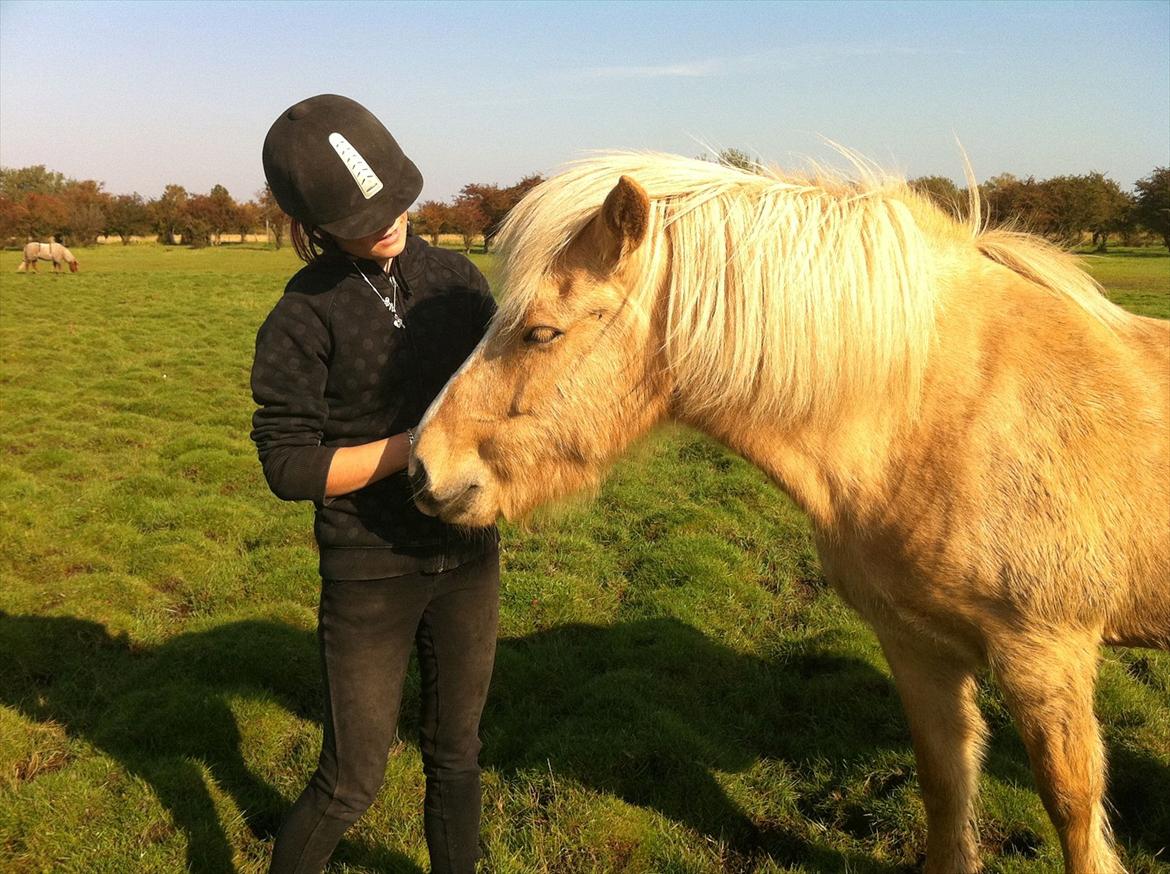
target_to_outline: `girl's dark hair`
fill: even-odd
[[[299,220],[291,219],[290,224],[290,239],[297,255],[306,263],[311,264],[327,254],[337,253],[338,248],[330,235],[315,227],[303,225]]]

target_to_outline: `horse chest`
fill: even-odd
[[[943,561],[938,568],[931,568],[922,561],[907,556],[902,544],[872,539],[854,541],[818,534],[816,540],[825,579],[845,602],[876,628],[930,636],[948,649],[975,660],[983,650],[982,613],[986,608],[982,600],[976,596],[979,587],[970,585],[970,579],[952,570]]]

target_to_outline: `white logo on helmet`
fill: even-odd
[[[344,136],[336,132],[329,134],[328,141],[343,162],[361,191],[365,199],[370,199],[384,187],[382,182],[362,156],[348,141]]]

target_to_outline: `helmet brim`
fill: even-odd
[[[417,200],[423,185],[423,176],[411,160],[405,158],[391,185],[387,185],[364,205],[359,211],[344,218],[319,225],[319,229],[335,237],[345,239],[358,239],[369,235],[390,225]]]

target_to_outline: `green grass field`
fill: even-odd
[[[266,490],[248,433],[252,406],[247,386],[255,331],[295,266],[292,253],[237,247],[196,251],[114,246],[82,251],[79,275],[17,275],[18,253],[0,252],[0,578],[0,870],[10,872],[264,871],[273,831],[314,767],[320,739],[321,692],[314,629],[318,582],[308,506],[280,503]],[[646,442],[618,467],[597,499],[503,532],[502,631],[490,702],[483,722],[487,872],[899,872],[921,864],[926,832],[908,734],[890,675],[871,632],[823,585],[805,518],[752,467],[694,432],[671,428]],[[1106,653],[1098,697],[1111,762],[1110,799],[1118,838],[1133,872],[1166,871],[1170,853],[1170,655],[1136,650]],[[982,845],[991,872],[1057,872],[1059,845],[1033,787],[1021,743],[993,686],[985,686],[982,703],[993,733],[982,789]],[[423,778],[416,744],[417,676],[412,667],[400,733],[380,800],[345,840],[332,871],[419,873],[427,868],[421,821]],[[1143,314],[1170,317],[1170,255],[1119,253],[1085,261],[1120,303]]]

